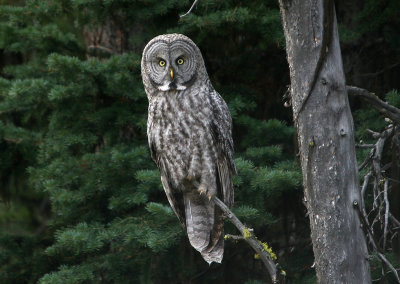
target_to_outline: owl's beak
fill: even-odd
[[[170,71],[170,75],[171,79],[174,79],[174,73],[172,68],[170,68],[169,71]]]

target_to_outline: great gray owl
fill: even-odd
[[[232,207],[234,196],[232,177],[236,172],[233,157],[233,143],[231,133],[231,117],[227,106],[223,99],[214,89],[210,82],[200,50],[192,40],[182,34],[168,34],[158,36],[151,40],[144,49],[142,58],[141,69],[143,81],[149,102],[147,128],[148,140],[152,158],[160,170],[162,184],[170,204],[181,222],[186,229],[190,243],[197,250],[208,263],[222,261],[224,247],[224,228],[223,212],[210,200],[214,195],[224,201],[227,206]]]

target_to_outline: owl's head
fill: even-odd
[[[199,75],[205,72],[204,62],[199,49],[192,40],[185,36],[180,34],[166,34],[155,37],[148,43],[144,49],[142,59],[142,74],[144,83],[146,88],[155,88],[160,91],[184,90],[193,84]],[[149,82],[152,86],[146,86]]]

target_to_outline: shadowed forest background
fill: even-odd
[[[285,108],[283,97],[290,82],[278,1],[201,0],[189,16],[178,18],[191,7],[192,1],[170,0],[34,0],[28,1],[0,0],[0,283],[264,283],[269,281],[263,266],[248,246],[241,242],[227,241],[223,263],[209,266],[191,246],[162,189],[159,174],[149,155],[146,136],[147,102],[140,75],[141,52],[145,44],[156,35],[177,32],[188,36],[201,48],[212,84],[228,103],[233,120],[233,133],[236,153],[235,160],[239,175],[235,177],[235,214],[255,231],[258,238],[271,246],[286,273],[288,283],[316,283],[308,218],[303,204],[302,177],[297,151],[291,108]],[[396,0],[339,0],[336,4],[343,60],[347,83],[366,89],[395,106],[400,107],[400,18],[400,2]],[[367,104],[350,97],[354,117],[357,143],[373,141],[366,129],[381,132],[389,122]],[[400,219],[400,182],[393,182],[390,194],[392,213]],[[386,255],[395,267],[399,268],[400,238],[395,234]],[[380,274],[380,264],[372,255],[371,268],[373,277]],[[397,159],[389,144],[383,158],[389,162]],[[387,174],[394,181],[400,181],[399,166]],[[359,164],[368,155],[369,149],[358,149]],[[227,222],[225,233],[236,234],[236,229]]]

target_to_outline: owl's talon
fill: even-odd
[[[210,202],[213,197],[212,195],[211,195],[206,196],[208,197],[208,198]]]
[[[208,194],[208,191],[206,186],[202,185],[201,184],[198,188],[198,190],[200,194],[200,195],[205,196],[209,195]]]

